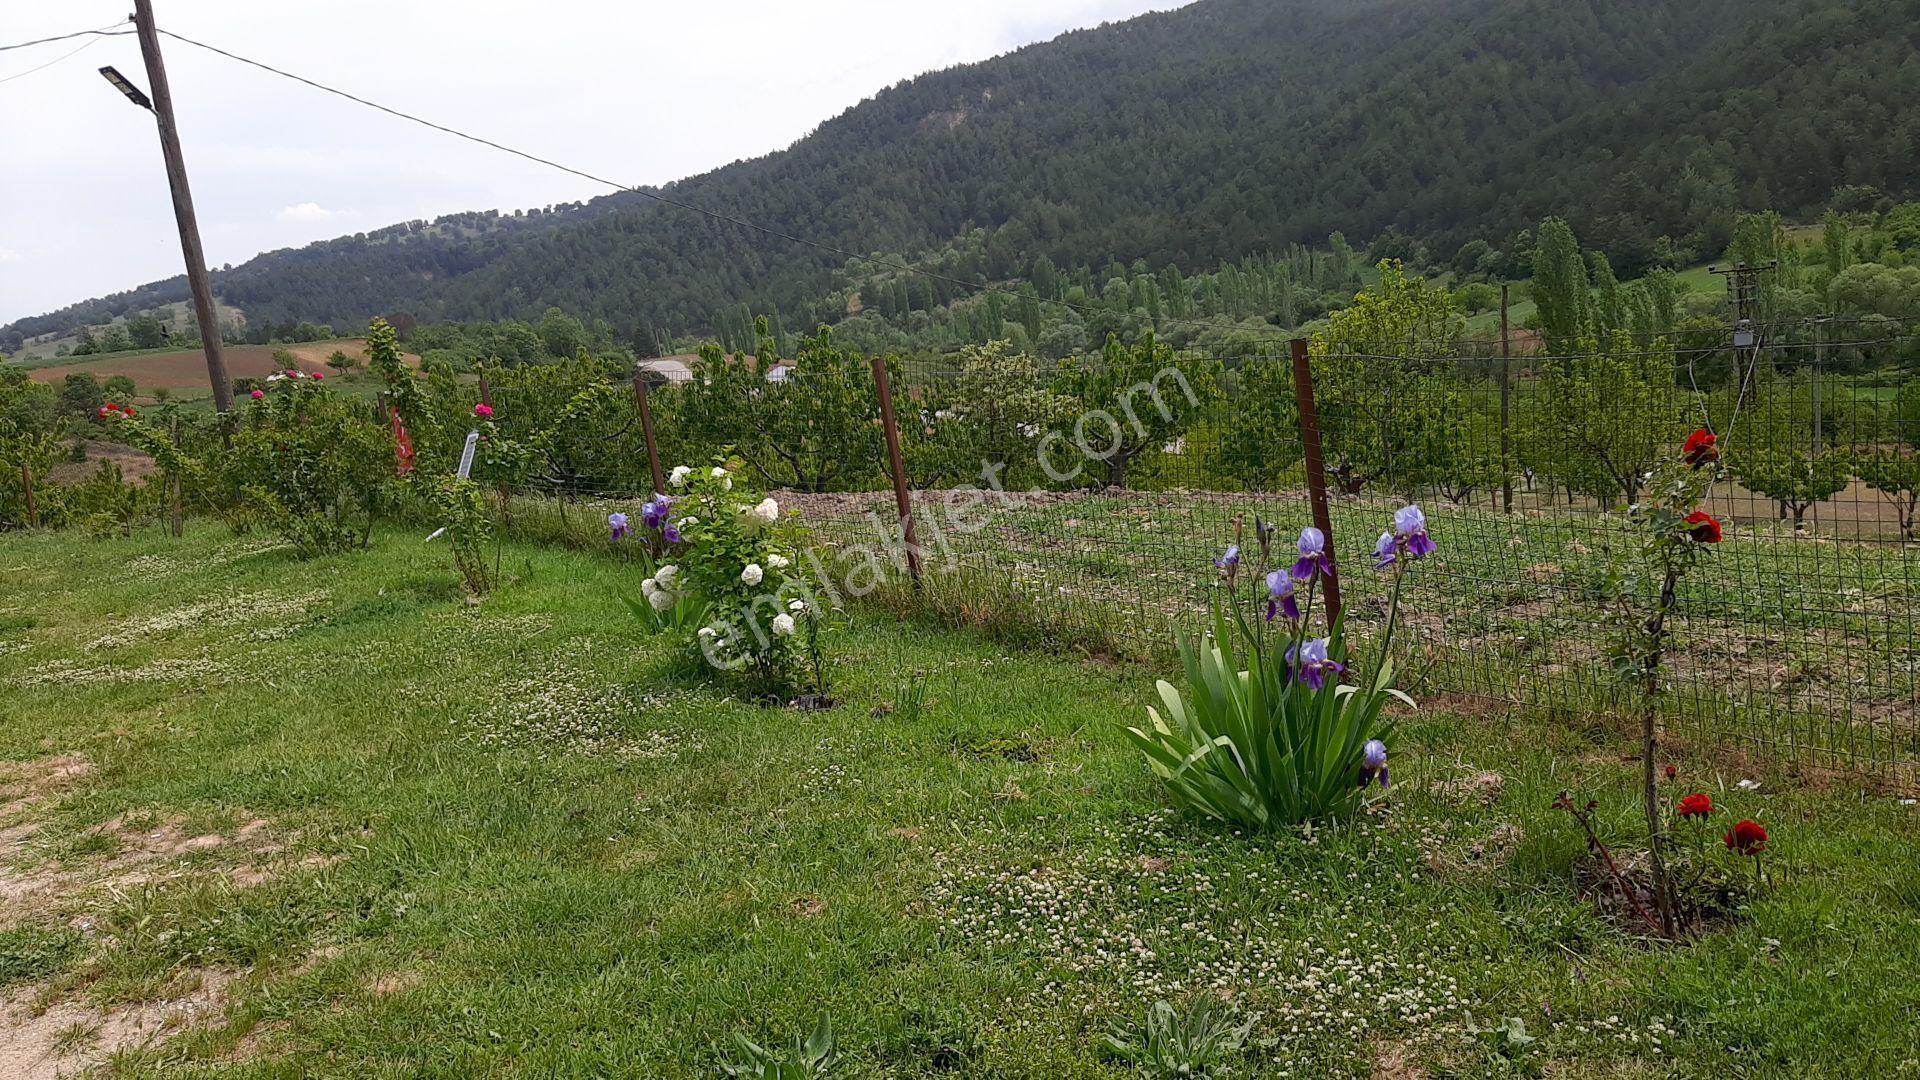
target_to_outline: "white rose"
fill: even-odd
[[[807,605],[803,600],[795,599],[789,603],[789,610],[795,613],[804,613],[807,609]]]
[[[776,636],[791,636],[795,630],[795,622],[791,615],[781,614],[772,620],[772,630]]]
[[[655,577],[656,582],[663,587],[670,587],[679,572],[677,565],[668,564],[658,568]]]
[[[790,560],[784,556],[779,554],[770,554],[766,561],[768,566],[775,569],[784,569],[790,565]]]
[[[769,497],[752,508],[751,512],[755,519],[764,524],[772,524],[777,521],[779,512],[777,501]]]
[[[641,585],[642,593],[650,597],[659,588],[656,579],[651,577],[644,580]]]
[[[689,466],[675,466],[669,476],[670,485],[676,487],[684,486],[685,481],[692,471]]]
[[[674,606],[678,599],[672,594],[664,590],[656,590],[648,595],[649,602],[654,609],[664,611]]]
[[[757,564],[748,564],[741,573],[740,579],[745,585],[752,586],[758,585],[762,581],[764,574],[762,568]]]

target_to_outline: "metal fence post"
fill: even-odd
[[[880,401],[881,413],[898,516],[910,574],[916,590],[921,584],[921,561],[890,384],[890,378],[884,357],[876,356],[872,358],[872,369]]]
[[[1325,536],[1327,556],[1333,561],[1335,573],[1327,575],[1324,585],[1327,618],[1330,625],[1339,618],[1342,608],[1338,580],[1338,561],[1328,502],[1323,451],[1306,338],[1296,338],[1291,342],[1293,374],[1312,514],[1315,525]]]
[[[664,494],[666,485],[657,446],[655,427],[650,406],[650,387],[645,378],[645,370],[637,368],[633,377],[634,401],[639,414],[655,495]]]
[[[1501,289],[1501,362],[1499,385],[1500,391],[1500,457],[1502,476],[1502,494],[1503,512],[1510,514],[1513,510],[1513,492],[1510,435],[1511,391],[1511,345],[1509,331],[1509,285],[1503,282]]]

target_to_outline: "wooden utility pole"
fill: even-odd
[[[216,410],[227,413],[233,406],[233,392],[224,361],[218,317],[205,262],[152,10],[151,0],[134,0],[136,29],[150,83],[152,110],[156,119],[191,293],[203,344]]]

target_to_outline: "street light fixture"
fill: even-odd
[[[133,84],[114,67],[110,65],[98,69],[100,74],[116,89],[137,106],[152,111],[152,102],[144,92]]]

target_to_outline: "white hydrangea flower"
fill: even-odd
[[[679,573],[679,568],[671,563],[658,568],[654,580],[663,587],[670,587]]]
[[[777,501],[769,496],[749,511],[755,520],[763,524],[774,524],[778,519],[779,511]]]
[[[776,636],[791,636],[795,630],[795,621],[791,615],[781,614],[772,620],[772,630]]]
[[[743,570],[740,576],[742,583],[749,586],[756,586],[762,582],[764,575],[763,569],[757,564],[748,564]]]
[[[790,565],[790,560],[785,556],[775,553],[768,556],[766,562],[769,567],[775,569],[784,569]]]
[[[728,473],[724,467],[717,466],[713,468],[711,473],[712,477],[717,479],[727,477]]]
[[[673,468],[669,476],[669,482],[672,487],[683,487],[692,470],[690,467],[682,465]]]
[[[676,597],[668,591],[656,589],[648,595],[648,600],[652,607],[659,611],[664,611],[674,606],[677,601]]]

